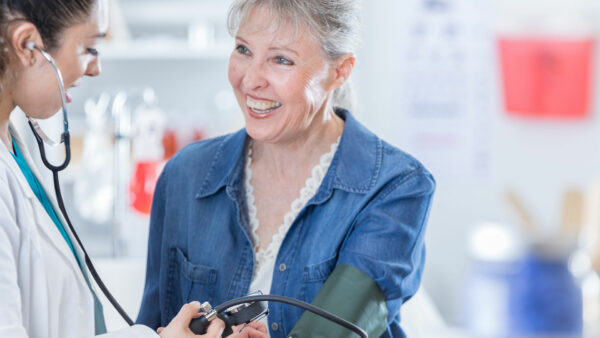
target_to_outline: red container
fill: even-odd
[[[135,164],[135,169],[133,177],[130,183],[130,197],[131,205],[134,209],[143,214],[149,215],[150,213],[152,203],[152,199],[158,178],[162,169],[162,161],[141,161]]]
[[[516,38],[499,38],[498,42],[501,65],[505,110],[511,115],[530,117],[579,119],[586,117],[589,113],[594,43],[594,39],[566,39],[530,38],[520,37]]]

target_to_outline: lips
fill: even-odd
[[[71,86],[65,90],[65,99],[67,103],[71,103],[73,99],[71,94],[67,91],[71,88],[73,88],[78,86],[82,83],[81,82],[80,80],[76,80]]]
[[[281,107],[283,103],[276,101],[268,100],[253,98],[247,95],[246,100],[246,104],[249,109],[249,114],[253,117],[261,119],[265,118],[271,115],[271,113]]]

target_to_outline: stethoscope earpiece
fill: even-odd
[[[31,41],[27,41],[25,47],[29,50],[34,51],[36,47],[35,42]]]

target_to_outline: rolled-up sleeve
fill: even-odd
[[[402,304],[415,294],[419,286],[425,261],[425,246],[424,241],[425,227],[435,187],[435,180],[425,169],[418,169],[402,177],[398,177],[387,184],[380,190],[358,215],[352,228],[344,242],[339,254],[337,265],[348,264],[356,267],[366,273],[378,283],[386,298],[390,320],[397,314]]]

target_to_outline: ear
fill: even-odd
[[[352,54],[346,54],[338,59],[335,63],[335,79],[333,85],[333,89],[336,89],[342,86],[348,79],[353,69],[355,62],[355,56]]]
[[[38,48],[42,48],[43,43],[40,35],[36,27],[32,23],[23,21],[18,21],[9,26],[7,34],[8,39],[18,62],[24,66],[30,66],[36,62],[36,51],[29,48],[27,43],[33,42]]]

